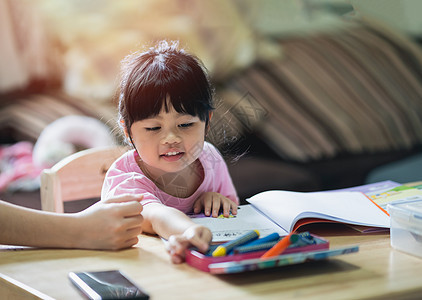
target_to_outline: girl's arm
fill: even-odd
[[[212,238],[212,233],[207,227],[195,224],[189,217],[182,212],[174,208],[157,203],[150,203],[144,207],[143,214],[144,218],[144,222],[142,226],[143,231],[149,233],[156,234],[168,240],[168,250],[174,263],[179,263],[184,260],[185,250],[189,247],[193,246],[196,247],[203,252],[207,251]]]
[[[143,198],[125,195],[102,202],[98,202],[80,213],[63,214],[41,211],[18,206],[0,200],[0,243],[4,244],[41,247],[70,248],[103,249],[113,250],[130,247],[138,242],[137,236],[140,232],[143,219],[141,215],[142,205],[138,202]]]

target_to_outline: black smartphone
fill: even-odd
[[[149,299],[149,295],[139,287],[131,281],[123,274],[117,270],[109,270],[111,271],[88,272],[70,272],[69,277],[72,283],[89,299]]]

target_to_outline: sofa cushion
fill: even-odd
[[[377,24],[356,21],[347,21],[344,26],[329,32],[280,39],[283,49],[283,59],[261,62],[239,74],[225,86],[222,96],[230,112],[242,125],[240,129],[243,135],[255,133],[283,159],[304,162],[322,160],[346,154],[371,154],[390,151],[409,150],[422,143],[422,51],[407,38]]]
[[[260,192],[268,190],[281,190],[304,191],[312,191],[320,189],[321,186],[318,180],[311,172],[300,166],[286,163],[281,161],[277,161],[269,158],[247,156],[237,163],[228,163],[228,168],[240,199],[241,203],[245,203],[246,199]]]
[[[1,138],[8,142],[25,140],[27,141],[36,142],[43,129],[49,124],[59,118],[70,115],[81,115],[96,118],[102,121],[111,127],[115,127],[117,112],[115,105],[98,104],[88,99],[84,100],[79,98],[69,96],[62,92],[58,91],[47,91],[37,93],[22,95],[16,97],[12,97],[7,100],[3,99],[3,105],[0,105],[0,131],[8,135]]]

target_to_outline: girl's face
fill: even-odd
[[[134,122],[131,127],[132,139],[142,161],[142,165],[150,175],[155,179],[166,173],[175,173],[183,170],[194,162],[199,156],[203,149],[205,133],[205,122],[192,115],[179,113],[170,105],[169,113],[162,109],[159,115],[146,119]]]

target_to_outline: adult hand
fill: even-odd
[[[143,220],[141,213],[143,208],[140,202],[143,196],[141,195],[122,195],[103,201],[98,202],[83,211],[73,214],[73,216],[77,221],[75,226],[79,226],[79,230],[73,230],[72,234],[79,235],[79,239],[76,235],[77,244],[73,245],[77,248],[116,250],[133,246],[138,242],[138,236],[141,232],[141,227]]]

